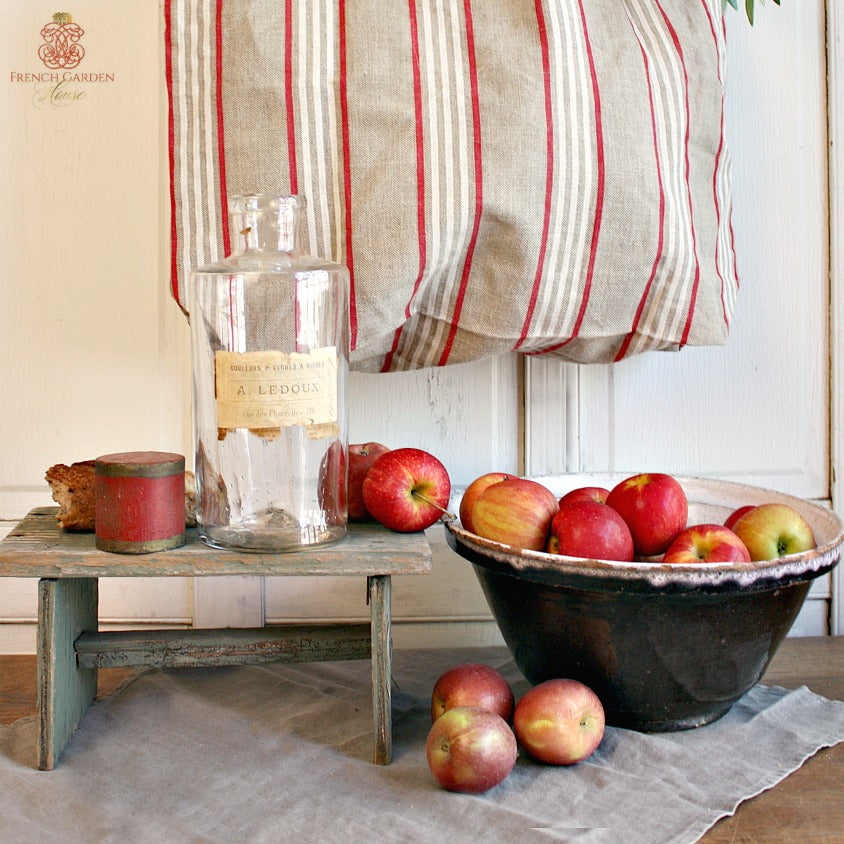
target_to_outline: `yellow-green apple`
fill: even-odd
[[[426,759],[435,779],[445,789],[459,792],[482,793],[501,783],[514,767],[518,751],[516,739],[509,725],[499,715],[477,707],[456,707],[447,711],[433,723],[426,740]]]
[[[416,532],[429,527],[445,513],[449,502],[451,485],[447,470],[438,458],[426,451],[415,448],[399,448],[380,454],[367,473],[362,488],[364,503],[371,516],[390,529],[401,532]]]
[[[594,499],[585,499],[562,502],[551,523],[547,552],[582,558],[632,562],[634,554],[633,540],[628,526],[619,514],[609,506]]]
[[[515,703],[513,692],[507,680],[496,670],[490,666],[479,663],[464,663],[453,667],[442,673],[435,683],[432,694],[431,713],[432,722],[450,709],[460,706],[476,707],[496,713],[507,722],[511,722]]]
[[[472,511],[472,521],[475,533],[480,536],[519,548],[541,551],[545,549],[551,521],[558,508],[557,498],[548,488],[538,482],[528,479],[514,478],[491,485],[478,496]]]
[[[759,561],[772,559],[809,550],[815,547],[815,537],[810,525],[802,515],[789,505],[778,503],[765,503],[755,507],[740,517],[733,526],[733,530],[741,539],[746,546],[752,560]]]
[[[459,516],[461,524],[467,531],[475,532],[471,517],[475,502],[481,493],[490,486],[505,480],[511,479],[511,475],[501,472],[489,472],[475,479],[466,489],[461,499],[459,507]]]
[[[677,535],[686,527],[688,515],[688,502],[683,488],[675,478],[663,473],[642,473],[630,477],[620,482],[611,490],[606,502],[622,516],[631,531],[636,555],[644,557],[662,554]]]
[[[675,538],[664,554],[663,562],[668,563],[733,562],[750,562],[750,554],[741,539],[728,527],[718,524],[704,523],[687,527]]]
[[[536,760],[555,765],[571,765],[583,760],[592,754],[602,741],[605,727],[605,713],[600,699],[588,686],[574,679],[551,679],[534,686],[521,697],[515,708],[513,728],[518,741],[527,753]]]
[[[372,518],[364,503],[362,489],[364,480],[369,470],[380,455],[390,450],[387,446],[376,442],[370,442],[363,444],[350,444],[348,462],[349,466],[348,477],[348,518],[353,521],[365,521]]]
[[[602,487],[591,486],[577,488],[568,492],[559,499],[559,505],[570,502],[584,500],[590,500],[605,503],[610,491]]]
[[[731,512],[724,522],[725,526],[731,529],[737,520],[746,513],[753,509],[755,505],[744,505]]]
[[[346,452],[340,439],[335,439],[325,453],[320,463],[318,479],[318,492],[320,505],[327,515],[327,521],[332,524],[345,524],[347,516],[347,504],[348,500],[346,467],[347,463]]]

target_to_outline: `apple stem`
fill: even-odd
[[[432,500],[422,493],[416,490],[412,490],[411,494],[416,498],[423,501],[441,512],[443,518],[447,519],[448,521],[452,521],[456,520],[456,516]]]

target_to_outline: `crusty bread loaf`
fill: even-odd
[[[69,465],[57,464],[47,470],[45,478],[50,486],[53,499],[60,506],[56,516],[57,522],[64,530],[80,532],[95,530],[95,460],[86,460]],[[186,526],[196,526],[196,488],[194,472],[185,471],[185,518]]]
[[[70,465],[58,464],[47,470],[45,478],[50,486],[53,499],[60,505],[56,518],[62,528],[69,531],[94,531],[95,527],[95,461],[89,460],[74,463]]]
[[[187,527],[192,527],[196,526],[196,479],[194,473],[189,470],[185,470],[185,522]]]

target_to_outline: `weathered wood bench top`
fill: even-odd
[[[429,573],[432,565],[430,547],[423,533],[396,533],[376,524],[350,525],[347,536],[338,543],[293,553],[273,554],[212,549],[199,540],[194,529],[188,529],[186,544],[180,548],[140,555],[116,554],[97,550],[93,533],[70,533],[62,530],[55,521],[56,506],[33,509],[0,543],[0,576],[51,578],[85,577],[254,575],[259,576],[330,575],[360,576]]]

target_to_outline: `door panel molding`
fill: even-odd
[[[844,221],[844,104],[844,8],[841,4],[829,0],[826,4],[827,90],[829,192],[830,334],[831,401],[830,408],[831,454],[831,493],[833,506],[840,515],[844,512],[844,429],[844,328],[844,237],[842,233]],[[830,627],[833,634],[844,635],[844,575],[840,564],[832,573],[833,596]]]

